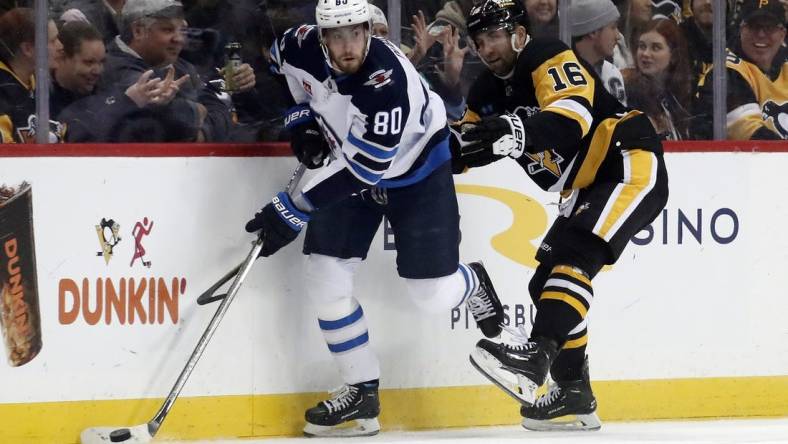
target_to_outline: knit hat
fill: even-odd
[[[436,13],[434,21],[427,26],[427,30],[433,35],[438,35],[445,27],[450,25],[459,31],[461,35],[467,34],[466,18],[463,13],[461,6],[455,1],[451,1],[451,0],[446,2],[441,10]]]
[[[181,2],[176,0],[127,0],[122,9],[121,14],[124,21],[130,23],[138,19],[147,17],[166,18],[183,18],[183,7]]]
[[[369,4],[371,19],[373,24],[380,24],[385,25],[387,28],[388,26],[387,18],[381,9],[375,5]]]
[[[611,0],[574,0],[570,3],[569,10],[569,17],[571,24],[571,35],[574,37],[586,35],[599,29],[615,21],[620,17],[620,13]]]

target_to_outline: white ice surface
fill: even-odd
[[[399,443],[416,443],[433,444],[437,443],[490,444],[522,442],[528,444],[598,444],[602,443],[623,444],[627,443],[644,444],[745,444],[788,444],[788,418],[780,419],[718,420],[712,421],[667,421],[627,423],[606,423],[599,432],[529,432],[518,426],[459,429],[448,429],[412,432],[383,430],[378,436],[363,438],[291,438],[191,441],[187,444],[245,444],[268,443],[282,444]]]

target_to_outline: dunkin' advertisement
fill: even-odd
[[[2,286],[2,293],[0,297],[0,326],[7,358],[10,365],[16,367],[24,365],[36,357],[42,347],[42,341],[39,302],[37,283],[35,250],[32,207],[32,188],[29,183],[24,182],[15,188],[4,185],[0,187],[0,249],[0,282]]]

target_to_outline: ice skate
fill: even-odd
[[[306,425],[303,431],[304,435],[310,437],[338,437],[369,436],[377,434],[381,428],[377,418],[380,412],[380,406],[377,387],[366,387],[362,384],[355,385],[345,385],[338,390],[331,393],[330,399],[320,402],[305,412]]]
[[[536,431],[593,431],[601,429],[601,423],[595,412],[598,405],[591,389],[587,358],[583,366],[582,379],[570,381],[558,381],[552,384],[546,394],[540,396],[532,406],[521,406],[521,414],[524,418],[522,424],[525,429]]]
[[[552,362],[558,354],[558,347],[556,342],[550,339],[538,337],[527,342],[516,344],[495,343],[485,339],[480,340],[470,356],[471,364],[492,382],[523,405],[530,406],[535,402],[535,392],[544,383]]]
[[[498,337],[501,333],[502,329],[501,325],[504,319],[503,307],[493,286],[490,278],[481,262],[472,262],[467,265],[474,271],[479,280],[479,289],[467,299],[466,303],[469,310],[474,316],[475,321],[486,337],[491,338]]]

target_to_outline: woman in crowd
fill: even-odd
[[[649,22],[639,36],[635,50],[635,68],[623,70],[624,81],[629,105],[646,113],[663,139],[678,140],[689,138],[690,115],[689,110],[691,83],[691,74],[686,41],[677,24],[671,19],[657,19]]]
[[[558,19],[557,0],[523,0],[530,24],[529,33],[535,37],[558,37],[559,33],[558,24]]]

